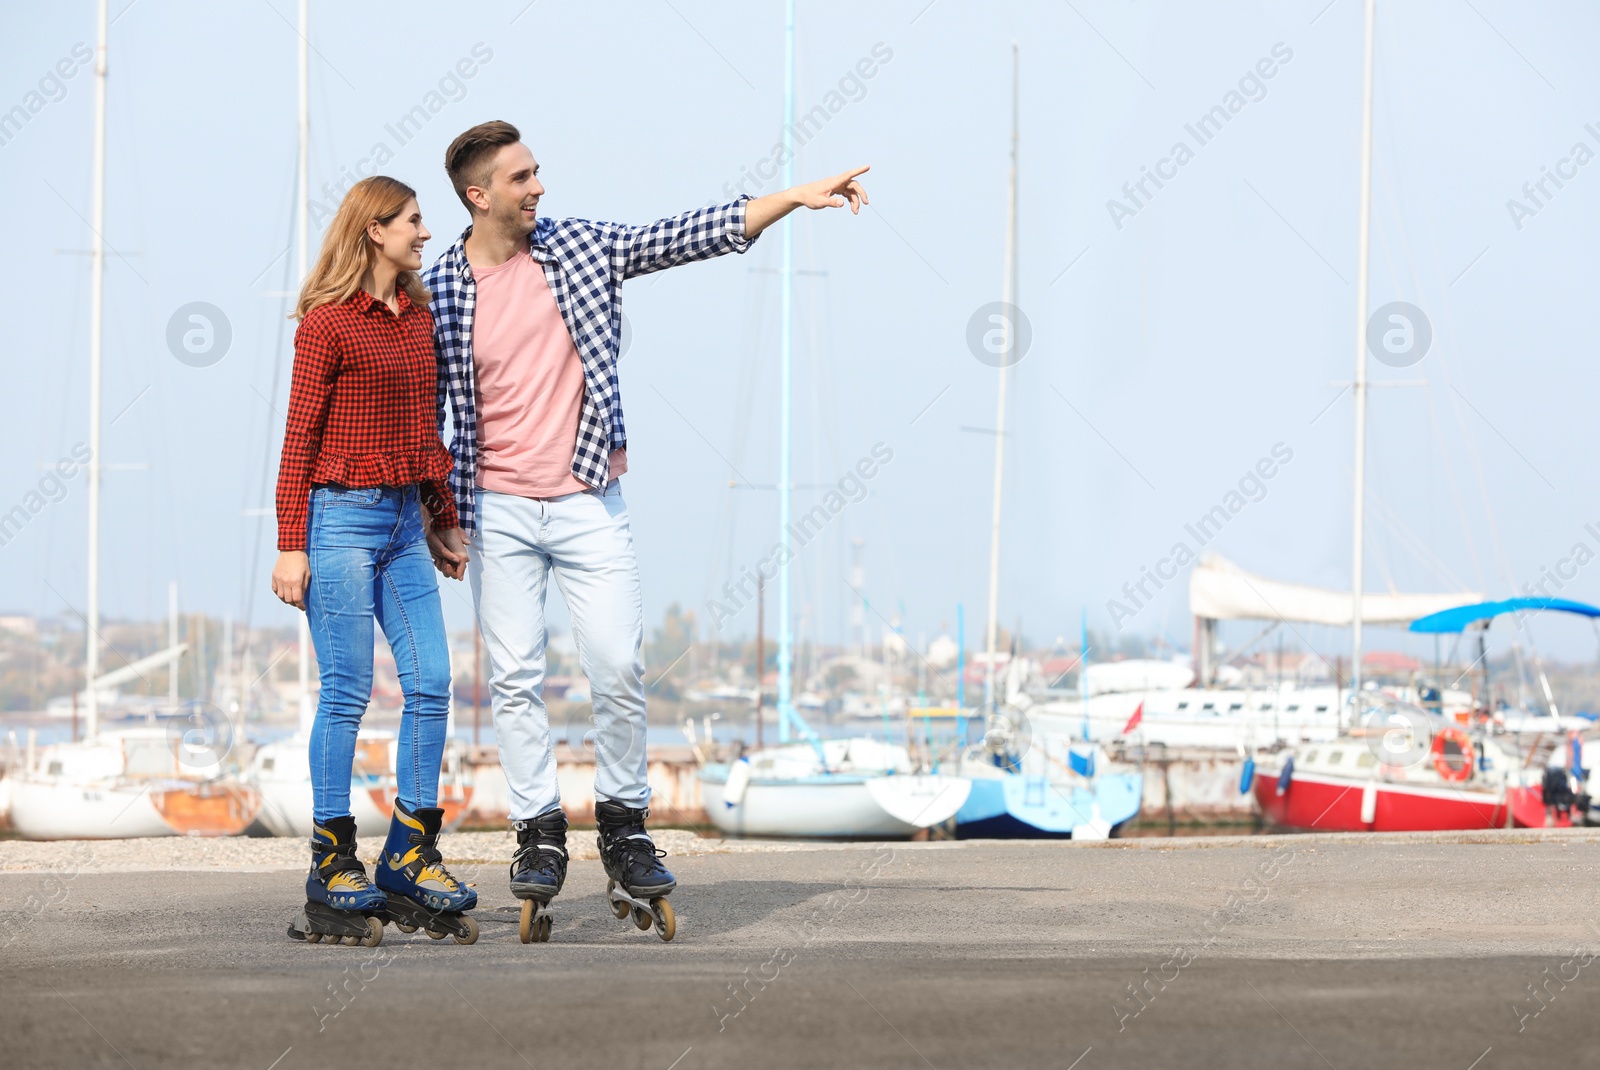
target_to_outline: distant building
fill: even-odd
[[[940,635],[932,640],[928,645],[927,654],[927,661],[936,668],[942,669],[955,664],[957,660],[959,651],[958,645],[955,639],[948,635]]]
[[[38,621],[33,615],[20,613],[2,613],[0,617],[0,630],[26,638],[34,638],[38,631]]]

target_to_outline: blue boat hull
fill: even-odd
[[[1109,774],[1096,777],[1092,784],[1072,787],[1070,791],[1057,784],[1053,785],[1040,778],[1017,775],[998,778],[974,778],[968,799],[956,816],[957,838],[1070,838],[1074,827],[1087,823],[1096,814],[1114,828],[1138,815],[1142,797],[1142,777],[1137,774]]]

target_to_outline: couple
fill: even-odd
[[[745,249],[764,229],[794,210],[866,204],[858,169],[824,180],[636,226],[541,217],[539,165],[514,126],[497,120],[467,129],[447,149],[444,169],[472,220],[463,235],[419,278],[427,232],[413,189],[380,175],[359,181],[343,199],[299,297],[291,396],[276,496],[280,552],[271,583],[277,597],[307,612],[322,685],[310,741],[314,818],[307,915],[381,915],[396,897],[448,917],[473,908],[478,896],[448,873],[437,846],[442,816],[436,797],[450,699],[451,669],[434,566],[450,579],[468,578],[488,653],[495,727],[519,844],[510,870],[513,895],[544,905],[561,890],[567,866],[566,831],[545,704],[545,596],[552,575],[568,604],[580,663],[590,683],[597,734],[596,815],[604,870],[633,897],[662,897],[676,886],[648,835],[640,579],[619,478],[628,467],[619,385],[620,287],[625,278]],[[404,701],[396,764],[398,799],[373,884],[358,858],[349,795],[357,731],[371,693],[375,619],[392,647]],[[454,425],[448,452],[441,441],[447,405]]]

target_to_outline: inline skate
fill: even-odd
[[[342,816],[314,826],[310,843],[312,861],[306,882],[306,905],[291,922],[287,936],[314,944],[324,941],[371,947],[382,943],[382,923],[378,916],[385,908],[386,896],[369,881],[365,868],[356,855],[355,822],[352,816]]]
[[[406,934],[422,928],[432,940],[451,936],[458,944],[473,944],[480,934],[476,920],[464,913],[477,905],[477,893],[459,882],[446,869],[436,845],[444,811],[438,807],[419,808],[412,812],[396,799],[388,837],[376,867],[375,884],[387,896],[379,916]]]
[[[510,885],[512,894],[522,902],[519,935],[522,943],[548,942],[553,921],[548,911],[550,901],[562,890],[569,859],[566,847],[567,819],[559,808],[536,817],[512,822],[517,835],[518,846],[510,867]]]
[[[649,808],[633,808],[608,799],[596,803],[597,842],[603,865],[608,877],[607,895],[613,915],[620,920],[631,917],[638,930],[649,930],[652,926],[663,941],[670,941],[675,933],[675,917],[671,906],[665,897],[677,887],[675,877],[658,861],[666,853],[656,848],[644,826]]]

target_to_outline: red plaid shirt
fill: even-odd
[[[306,550],[310,488],[323,483],[352,487],[418,485],[436,531],[458,526],[456,507],[445,483],[453,463],[438,434],[435,411],[436,365],[431,314],[398,291],[399,315],[362,290],[343,303],[321,305],[307,314],[296,331],[292,385],[276,495],[280,551]]]

